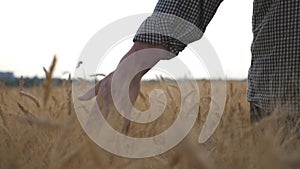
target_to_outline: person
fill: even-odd
[[[248,78],[248,82],[247,99],[250,103],[250,119],[251,123],[259,122],[262,118],[269,115],[275,111],[281,112],[284,111],[294,115],[299,115],[300,106],[300,89],[298,85],[300,81],[300,0],[254,0],[253,5],[253,16],[252,20],[253,28],[253,42],[251,47],[252,57]],[[152,15],[146,19],[140,27],[133,39],[134,43],[132,47],[122,60],[128,57],[132,57],[135,52],[145,49],[157,48],[170,51],[176,56],[190,43],[201,38],[201,35],[191,35],[191,30],[184,28],[184,25],[176,25],[172,24],[172,20],[164,22],[166,18],[164,14],[178,17],[197,27],[204,32],[223,0],[159,0]],[[115,71],[109,75],[95,85],[94,90],[91,90],[81,96],[81,100],[87,100],[97,95],[97,101],[102,104],[112,104],[111,93],[111,81]],[[129,95],[132,102],[136,100],[139,92],[141,77],[150,70],[147,69],[138,73],[133,79],[129,88]],[[163,59],[171,59],[163,55],[156,54],[155,57],[150,53],[148,57],[140,57],[144,59],[133,59],[132,66],[138,66],[146,62],[153,67],[158,62]],[[180,35],[185,35],[185,42],[173,36],[166,36],[175,32]],[[124,130],[127,131],[129,126],[127,122],[124,126]],[[157,34],[156,32],[168,32],[165,34]],[[122,69],[119,66],[115,70]],[[103,114],[107,117],[107,112]],[[126,73],[127,70],[123,71],[120,71]]]

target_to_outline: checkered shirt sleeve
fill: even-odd
[[[221,4],[222,0],[159,0],[154,10],[153,14],[144,21],[137,32],[133,40],[136,41],[153,44],[159,44],[165,46],[171,52],[176,55],[185,48],[188,44],[201,38],[201,37],[207,26],[213,17],[219,5]]]

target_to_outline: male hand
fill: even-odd
[[[83,101],[92,99],[93,97],[97,96],[96,100],[98,105],[99,110],[101,110],[103,117],[107,117],[109,110],[110,106],[114,106],[111,90],[112,86],[112,82],[113,78],[114,78],[114,83],[122,84],[123,82],[122,80],[117,78],[113,77],[116,72],[120,72],[125,75],[130,72],[137,67],[147,64],[148,69],[143,70],[137,73],[131,81],[129,87],[129,98],[132,106],[136,100],[139,93],[140,86],[140,82],[144,74],[146,74],[158,61],[167,58],[163,53],[165,52],[151,52],[151,50],[148,52],[144,52],[141,54],[135,54],[139,51],[146,49],[156,48],[157,49],[166,49],[160,45],[154,45],[136,42],[131,49],[121,60],[119,65],[116,70],[111,73],[91,88],[84,94],[78,97],[78,99]],[[123,126],[122,131],[126,134],[128,133],[130,125],[130,121],[126,117]],[[120,66],[125,59],[131,59],[127,57],[136,57],[130,60],[131,61],[125,64],[130,64],[125,66]]]

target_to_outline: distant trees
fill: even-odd
[[[13,87],[17,87],[19,84],[19,78],[15,77],[13,73],[11,72],[0,72],[0,82],[4,83],[7,86]],[[24,80],[24,87],[30,87],[39,86],[43,84],[44,78],[39,78],[35,76],[36,77],[31,78],[25,77]],[[55,87],[56,86],[62,85],[63,81],[63,79],[55,78],[52,79],[52,83]]]

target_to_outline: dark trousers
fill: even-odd
[[[251,124],[253,124],[257,122],[258,122],[265,117],[269,116],[272,113],[268,111],[267,111],[259,106],[259,104],[255,102],[250,102],[250,120]]]
[[[276,108],[275,104],[270,104],[271,106],[269,107],[275,107],[273,108],[265,109],[260,106],[261,105],[256,102],[250,102],[250,120],[251,124],[254,124],[261,121],[262,119],[271,115],[272,114],[274,114],[277,121],[278,125],[282,126],[283,125],[289,128],[293,128],[295,127],[299,129],[300,131],[300,114],[298,106],[290,106],[286,107],[280,106],[279,107],[284,109],[282,109]]]

